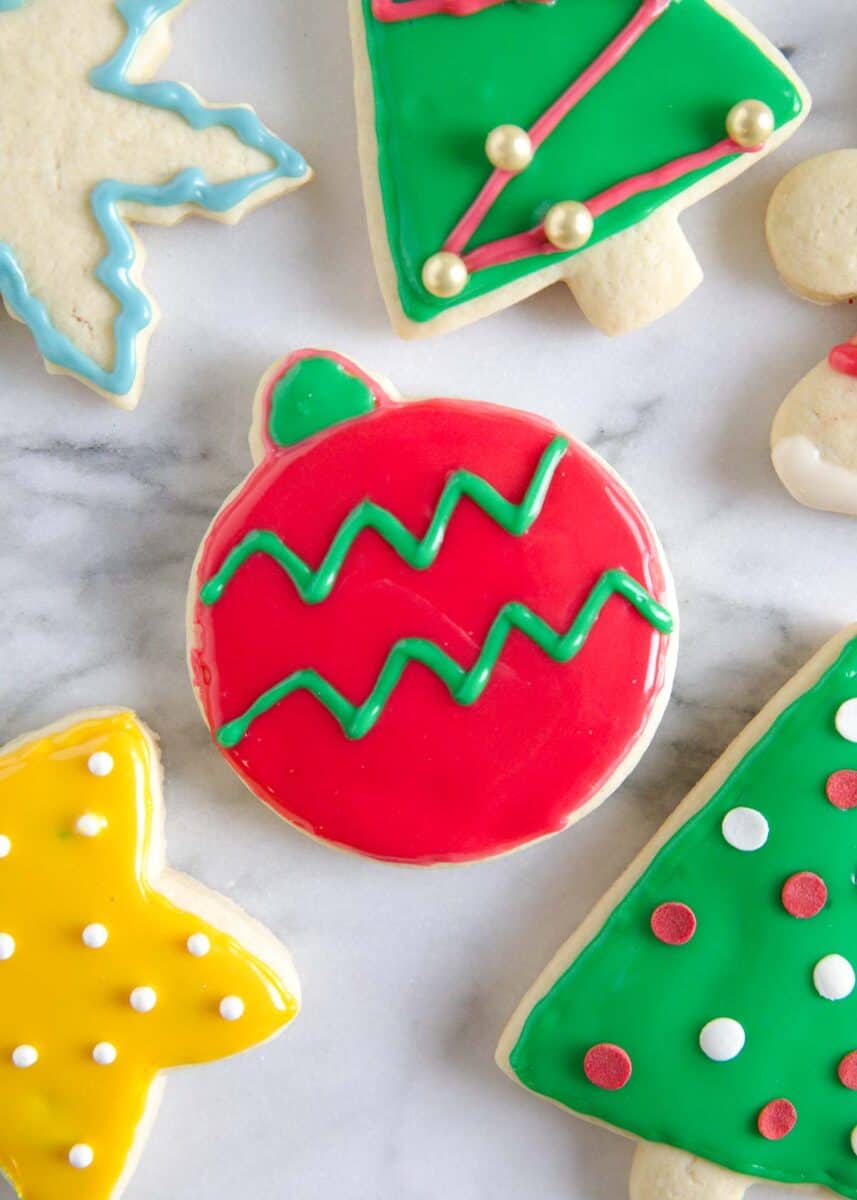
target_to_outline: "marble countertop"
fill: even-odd
[[[318,181],[228,231],[200,221],[175,230],[146,229],[147,279],[165,314],[151,347],[147,387],[137,414],[116,412],[73,383],[45,376],[25,329],[0,319],[0,511],[2,515],[0,729],[3,741],[80,707],[121,703],[136,708],[163,736],[171,859],[270,924],[294,952],[304,986],[305,1011],[291,1032],[260,1052],[171,1077],[159,1120],[128,1194],[130,1200],[318,1200],[485,1200],[612,1200],[625,1195],[631,1143],[569,1117],[510,1085],[492,1064],[495,1041],[514,1005],[550,956],[728,741],[822,641],[857,615],[857,523],[799,508],[778,485],[767,455],[768,425],[783,395],[832,344],[854,333],[853,312],[812,308],[780,288],[763,246],[763,215],[770,190],[789,166],[812,153],[857,142],[854,11],[842,0],[742,0],[742,10],[787,51],[815,95],[815,114],[784,150],[687,215],[683,223],[706,270],[706,283],[677,313],[648,330],[612,344],[586,326],[561,286],[445,340],[405,345],[390,334],[371,266],[359,191],[346,20],[333,0],[254,0],[198,0],[180,20],[170,70],[213,99],[251,98],[269,124],[305,150]],[[192,558],[212,513],[249,467],[246,433],[256,379],[272,359],[304,343],[336,346],[394,380],[402,391],[479,397],[544,412],[600,451],[636,490],[670,554],[681,602],[682,644],[674,699],[650,752],[632,777],[599,812],[568,833],[507,859],[459,870],[411,872],[336,854],[296,834],[252,799],[213,750],[197,712],[184,664],[184,594]]]

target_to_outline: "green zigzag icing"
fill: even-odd
[[[364,500],[352,509],[337,531],[319,568],[315,571],[271,530],[252,530],[229,553],[220,569],[202,587],[200,595],[203,604],[210,606],[220,600],[232,579],[250,557],[258,553],[269,556],[291,577],[303,601],[309,604],[320,604],[330,595],[353,544],[364,530],[373,529],[412,569],[425,570],[433,565],[443,545],[451,519],[462,497],[467,496],[504,530],[515,536],[525,535],[540,514],[556,470],[568,449],[568,439],[558,436],[552,440],[543,453],[522,501],[518,505],[510,502],[482,477],[463,469],[455,472],[448,478],[427,531],[422,538],[417,538],[391,512],[369,500]]]
[[[607,601],[615,594],[624,597],[656,630],[667,635],[673,628],[673,619],[667,610],[651,596],[647,590],[622,569],[607,570],[593,588],[568,630],[561,635],[521,602],[506,603],[492,623],[476,663],[467,671],[433,642],[420,638],[404,638],[394,645],[367,700],[356,706],[314,669],[299,669],[262,694],[242,715],[220,727],[216,740],[226,748],[238,746],[254,721],[292,693],[308,690],[336,719],[349,739],[359,739],[367,735],[377,722],[410,661],[420,663],[436,674],[448,689],[453,700],[462,706],[473,704],[483,695],[512,630],[517,628],[556,662],[567,663],[581,650]]]

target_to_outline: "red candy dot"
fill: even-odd
[[[857,1051],[852,1051],[845,1055],[839,1063],[837,1071],[840,1082],[847,1088],[853,1090],[857,1090]]]
[[[793,1104],[785,1099],[777,1099],[764,1106],[758,1115],[757,1123],[760,1134],[768,1140],[779,1140],[785,1137],[794,1129],[797,1119],[797,1112]]]
[[[805,919],[815,917],[824,907],[827,900],[827,888],[823,880],[818,875],[805,871],[793,874],[784,884],[781,895],[783,906],[789,914],[796,918]]]
[[[590,1048],[584,1058],[584,1072],[590,1082],[603,1089],[612,1091],[622,1089],[630,1079],[632,1071],[632,1062],[627,1052],[617,1045],[602,1042]]]
[[[677,902],[668,902],[661,905],[654,910],[651,916],[651,927],[656,939],[668,945],[675,946],[684,945],[692,939],[696,931],[697,921],[693,910],[685,904]]]
[[[857,807],[857,770],[841,770],[829,775],[826,786],[826,795],[831,804],[843,811]]]

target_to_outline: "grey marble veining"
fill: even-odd
[[[548,958],[726,743],[826,637],[857,615],[857,523],[796,507],[776,481],[766,452],[769,423],[785,391],[835,342],[854,332],[854,311],[813,309],[780,289],[764,248],[762,217],[771,188],[789,166],[815,151],[857,143],[856,16],[844,0],[743,0],[742,10],[783,47],[815,93],[815,115],[783,151],[686,216],[684,225],[706,269],[706,283],[680,311],[649,330],[612,344],[587,328],[562,287],[443,341],[405,345],[389,333],[368,255],[353,136],[346,21],[333,0],[194,3],[178,24],[171,70],[214,99],[252,98],[268,123],[301,146],[319,173],[316,183],[228,231],[198,221],[176,230],[146,230],[148,280],[165,313],[150,353],[147,387],[136,415],[115,412],[71,382],[43,376],[26,330],[0,319],[0,646],[0,734],[4,740],[84,705],[122,703],[135,707],[161,734],[166,761],[169,839],[172,862],[228,893],[275,929],[293,950],[305,987],[305,1012],[290,1033],[259,1053],[174,1076],[129,1200],[333,1200],[519,1200],[612,1200],[625,1194],[629,1145],[539,1102],[505,1081],[491,1060],[505,1018]],[[637,491],[668,549],[681,601],[682,646],[674,699],[653,747],[629,782],[597,814],[565,835],[505,860],[466,869],[422,873],[392,869],[331,852],[297,835],[251,799],[215,753],[197,713],[184,666],[184,592],[192,558],[212,513],[249,467],[246,435],[256,378],[275,356],[308,343],[335,346],[391,377],[405,393],[444,392],[520,405],[549,415],[602,452]]]

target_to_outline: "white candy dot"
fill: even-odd
[[[732,846],[740,851],[749,852],[758,850],[767,842],[769,834],[769,825],[764,816],[757,810],[745,807],[737,807],[726,814],[722,823],[723,838]]]
[[[132,1008],[136,1011],[142,1013],[147,1013],[153,1010],[157,1003],[157,994],[153,988],[146,986],[142,986],[134,989],[130,995],[130,1003]]]
[[[96,949],[100,949],[107,943],[109,934],[107,929],[103,924],[97,923],[86,925],[82,932],[82,940],[84,945],[89,948]]]
[[[5,961],[9,959],[14,955],[16,948],[15,940],[9,933],[0,933],[0,961]]]
[[[854,1154],[857,1155],[857,1125],[851,1130],[850,1141],[851,1147]]]
[[[730,1018],[716,1018],[705,1025],[700,1032],[699,1043],[704,1054],[713,1061],[720,1062],[730,1061],[739,1055],[744,1048],[746,1037],[744,1027],[737,1021]]]
[[[89,772],[96,777],[104,777],[108,775],[112,772],[114,765],[114,761],[111,755],[104,751],[99,751],[90,756],[87,764]]]
[[[35,1065],[39,1057],[37,1050],[33,1046],[24,1044],[16,1047],[12,1053],[12,1061],[16,1068],[26,1069]]]
[[[816,965],[813,972],[813,980],[815,988],[822,997],[829,1000],[840,1000],[850,995],[855,986],[855,972],[849,961],[841,955],[831,954],[821,959]]]
[[[186,943],[188,952],[194,957],[200,958],[206,956],[210,952],[211,946],[210,939],[204,933],[195,933],[188,938]]]
[[[72,1146],[68,1153],[68,1160],[71,1166],[76,1169],[85,1169],[91,1166],[94,1160],[94,1153],[91,1147],[86,1144],[77,1144]]]
[[[835,719],[836,730],[843,738],[851,742],[857,742],[857,698],[852,698],[842,704],[837,711]]]
[[[117,1055],[116,1047],[112,1043],[106,1042],[100,1042],[94,1046],[92,1053],[92,1057],[95,1063],[99,1065],[111,1065],[116,1061]]]
[[[75,830],[80,835],[89,838],[97,837],[103,830],[107,823],[105,819],[98,814],[92,813],[84,813],[77,820],[75,824]]]
[[[243,1017],[245,1010],[245,1005],[243,1000],[237,996],[227,996],[222,999],[220,1003],[219,1010],[221,1017],[226,1020],[231,1022],[239,1020]]]
[[[0,835],[0,859],[5,858],[10,854],[12,846],[11,840],[5,835]]]

